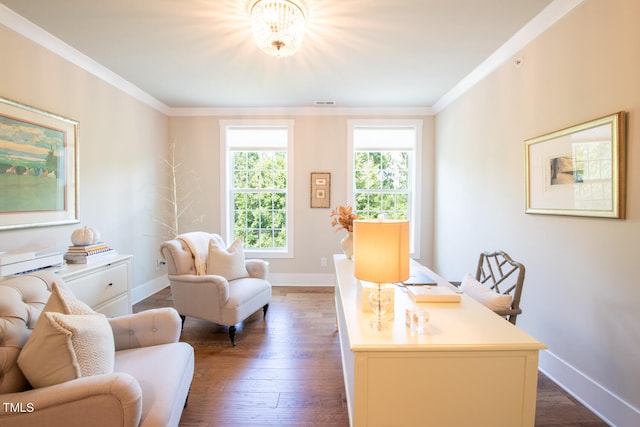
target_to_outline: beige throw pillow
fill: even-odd
[[[209,246],[209,253],[207,263],[207,274],[219,275],[229,280],[233,280],[241,278],[249,277],[245,264],[245,260],[242,241],[242,237],[238,237],[228,248],[221,247],[215,240],[211,240]]]
[[[460,286],[461,290],[493,311],[502,311],[510,309],[512,301],[512,296],[500,294],[488,288],[478,281],[469,273],[467,273],[464,278]]]
[[[96,313],[84,303],[66,294],[54,283],[52,293],[29,338],[18,356],[18,365],[29,382],[35,388],[45,387],[86,376],[113,372],[115,349],[113,334],[106,316]]]
[[[83,302],[79,300],[62,288],[55,282],[53,282],[51,294],[42,312],[43,315],[46,312],[56,312],[66,314],[96,314],[96,312]],[[42,319],[42,315],[38,320]]]

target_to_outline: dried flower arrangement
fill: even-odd
[[[336,231],[339,230],[344,229],[349,232],[353,232],[353,221],[357,219],[357,215],[353,212],[353,208],[350,206],[339,206],[336,208],[331,210],[330,215],[332,219],[331,223],[332,227],[336,227]]]

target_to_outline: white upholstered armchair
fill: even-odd
[[[268,265],[266,261],[255,259],[245,260],[241,240],[236,240],[227,248],[220,235],[203,232],[192,232],[179,235],[174,239],[161,243],[161,254],[167,262],[169,280],[174,301],[174,305],[184,321],[186,315],[229,327],[229,334],[232,344],[236,345],[236,325],[262,308],[265,317],[271,297],[271,284],[267,281]]]
[[[161,308],[109,319],[92,311],[77,301],[62,279],[49,272],[41,271],[0,280],[0,403],[0,427],[58,426],[149,427],[177,427],[189,392],[194,370],[194,351],[190,345],[180,341],[180,318],[173,308]]]

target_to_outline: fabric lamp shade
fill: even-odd
[[[401,282],[408,279],[410,275],[409,246],[409,222],[405,220],[355,220],[354,225],[354,273],[356,278],[365,281],[379,283],[392,283]]]

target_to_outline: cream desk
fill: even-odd
[[[396,287],[394,297],[394,319],[389,321],[381,332],[371,327],[372,314],[363,312],[362,286],[353,275],[353,262],[342,255],[334,255],[336,275],[336,306],[345,384],[350,422],[355,427],[396,426],[400,427],[423,426],[488,426],[495,427],[534,426],[539,350],[547,347],[463,293],[460,303],[420,303],[430,314],[428,333],[421,335],[411,332],[405,325],[405,309],[415,304],[400,287]],[[413,267],[422,268],[441,286],[454,286],[415,262]]]

